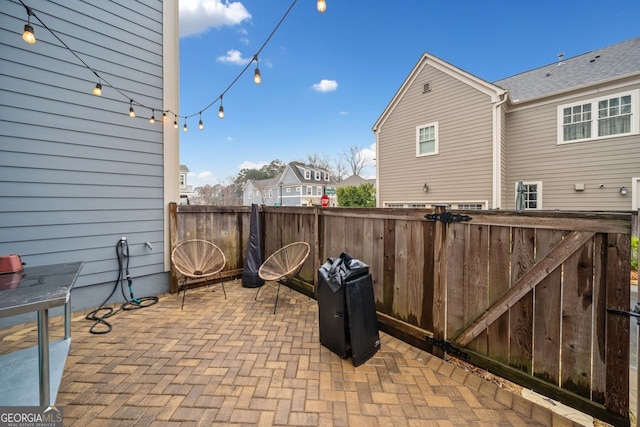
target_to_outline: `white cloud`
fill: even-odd
[[[343,111],[339,112],[339,115],[347,115],[351,114],[348,112]]]
[[[315,84],[311,87],[315,90],[319,92],[329,92],[337,90],[338,84],[335,80],[328,80],[324,79],[319,82]]]
[[[251,19],[251,15],[241,2],[232,2],[220,0],[179,0],[179,23],[180,37],[186,37],[206,33],[211,27],[218,28],[225,26],[232,26],[240,24],[244,21]]]
[[[205,171],[197,174],[198,179],[207,181],[213,177],[213,173],[209,171]]]
[[[243,58],[241,52],[234,49],[232,49],[227,51],[226,55],[216,58],[216,61],[225,63],[229,63],[237,65],[244,65],[248,63],[252,58]]]

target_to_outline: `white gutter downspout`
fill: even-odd
[[[492,192],[492,209],[501,209],[502,169],[502,164],[501,159],[502,155],[501,132],[501,124],[502,118],[499,112],[500,107],[508,100],[507,91],[504,91],[501,95],[502,99],[494,104],[493,113],[493,177],[492,181],[493,185]]]
[[[376,165],[375,163],[376,169],[376,182],[375,186],[376,196],[376,207],[380,208],[380,200],[379,181],[380,183],[379,174],[378,160],[379,158],[379,133],[376,129],[376,131],[374,131],[375,135],[376,149],[376,155],[375,159]],[[635,191],[634,193],[633,192],[635,198]]]

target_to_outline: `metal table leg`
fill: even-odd
[[[49,351],[48,316],[48,312],[47,308],[42,310],[38,310],[38,347],[39,369],[39,380],[40,402],[40,406],[50,406],[50,394]]]

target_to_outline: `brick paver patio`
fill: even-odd
[[[181,295],[162,294],[158,304],[143,309],[123,311],[108,319],[113,325],[112,332],[102,335],[89,334],[90,322],[84,319],[84,313],[74,313],[72,324],[72,343],[56,404],[63,407],[65,426],[274,426],[499,426],[572,425],[568,420],[480,377],[422,351],[381,332],[381,350],[365,364],[354,368],[350,360],[342,360],[319,343],[317,302],[296,292],[281,288],[277,311],[274,316],[275,285],[267,284],[254,302],[255,289],[242,288],[239,281],[226,282],[227,300],[219,285],[187,291],[184,311],[180,310]],[[15,347],[34,345],[36,338],[36,324],[28,323],[0,330],[3,354]],[[51,334],[62,333],[62,318],[52,318]]]

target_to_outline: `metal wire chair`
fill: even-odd
[[[219,274],[225,299],[226,299],[226,293],[222,279],[221,271],[226,264],[226,257],[220,248],[214,244],[208,241],[200,239],[192,239],[180,243],[173,249],[171,257],[172,263],[176,269],[184,278],[178,289],[178,294],[183,287],[183,294],[182,309],[184,306],[184,302],[189,279],[194,280],[204,279],[207,284],[210,278],[215,275]]]
[[[285,283],[290,279],[296,276],[309,255],[310,251],[310,245],[305,242],[294,242],[279,249],[266,259],[260,267],[258,273],[259,277],[266,281],[276,281],[278,285],[274,310],[275,315],[278,300],[280,285]],[[254,300],[257,299],[260,288],[258,288]]]

